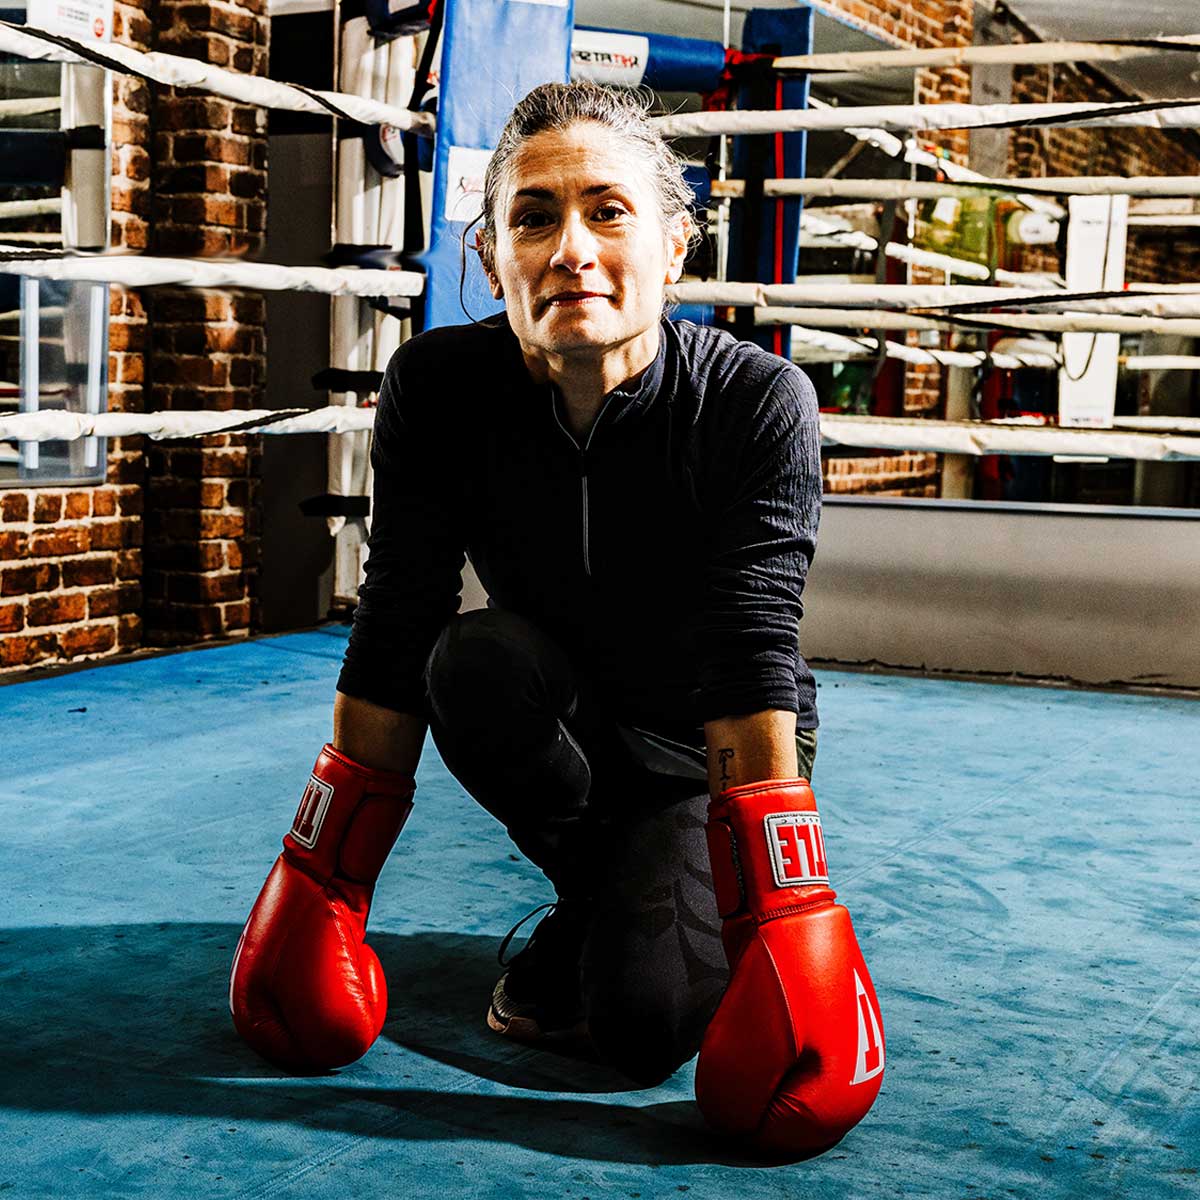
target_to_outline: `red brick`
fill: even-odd
[[[118,645],[122,650],[140,647],[143,639],[142,630],[142,619],[137,613],[120,616],[118,626]]]
[[[68,494],[65,499],[64,514],[67,520],[86,518],[91,515],[91,492],[74,492]]]
[[[115,463],[110,461],[109,474],[109,482],[120,484],[141,484],[144,479],[144,465],[140,458],[133,458],[128,460],[119,460]]]
[[[242,481],[234,481],[230,485],[222,481],[203,481],[200,487],[200,503],[202,507],[212,509],[222,508],[225,504],[227,489]]]
[[[58,638],[53,634],[41,634],[30,636],[17,636],[0,638],[0,668],[31,665],[49,658],[57,657],[59,650]]]
[[[266,132],[264,123],[262,121],[263,110],[245,106],[236,106],[233,111],[231,127],[234,134],[247,135],[262,134]]]
[[[116,576],[116,563],[112,555],[107,555],[102,557],[66,560],[62,565],[62,576],[64,587],[89,587],[111,583]]]
[[[90,548],[94,550],[119,549],[122,544],[122,525],[120,521],[111,521],[95,522],[90,528]]]
[[[141,489],[126,489],[120,495],[118,501],[119,510],[122,515],[138,515],[144,511],[144,497]]]
[[[90,547],[89,529],[84,526],[74,526],[45,531],[35,531],[30,534],[26,554],[30,557],[58,557],[86,553]]]
[[[240,601],[245,597],[246,577],[242,571],[201,576],[201,598],[207,601]]]
[[[59,586],[60,570],[56,564],[40,564],[6,569],[0,572],[0,596],[26,595],[51,590]]]
[[[143,560],[141,550],[135,549],[118,551],[117,558],[117,578],[122,580],[135,579],[141,579],[143,572]]]
[[[0,530],[0,561],[11,561],[26,556],[29,537],[24,531],[13,530]]]
[[[261,295],[245,293],[238,293],[233,296],[233,319],[241,323],[252,325],[262,325],[265,321],[265,301]]]
[[[198,465],[200,474],[207,478],[232,478],[246,475],[249,469],[250,461],[246,448],[233,447],[226,449],[202,451],[201,458]]]
[[[29,498],[27,494],[16,492],[6,492],[0,495],[0,512],[4,521],[9,522],[23,522],[29,520]]]
[[[24,625],[24,604],[9,604],[0,606],[0,633],[11,633],[21,630]]]
[[[77,626],[62,632],[59,636],[62,653],[65,657],[71,658],[86,654],[98,654],[114,649],[117,639],[117,627],[113,624]]]
[[[83,620],[87,615],[87,597],[82,593],[57,594],[37,597],[28,602],[26,624],[31,627],[61,624]]]
[[[251,618],[251,607],[248,601],[225,604],[224,609],[223,619],[227,631],[249,628]]]
[[[263,352],[263,331],[258,328],[240,325],[211,324],[196,332],[202,336],[204,350],[231,353],[253,354]]]
[[[55,522],[61,519],[63,496],[57,493],[40,492],[35,495],[34,512],[34,522],[43,523]]]
[[[114,587],[92,590],[87,597],[87,614],[90,619],[137,612],[141,605],[141,588],[135,584],[124,584]]]
[[[110,367],[116,365],[116,378],[110,382],[126,384],[140,384],[144,382],[145,376],[144,357],[140,354],[114,354],[110,359]]]
[[[199,514],[200,522],[200,536],[204,538],[234,538],[244,535],[248,521],[242,513],[221,513],[202,510]]]

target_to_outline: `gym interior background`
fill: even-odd
[[[1196,464],[963,456],[834,448],[825,457],[827,507],[821,548],[811,579],[804,648],[816,661],[878,663],[907,668],[1192,687],[1200,685],[1200,640],[1197,635],[1200,471]],[[300,502],[329,490],[325,437],[217,436],[199,443],[114,437],[107,444],[105,468],[82,486],[32,485],[0,466],[0,670],[9,673],[137,651],[300,628],[349,612],[354,592],[337,581],[328,519],[301,515]],[[111,248],[160,255],[235,256],[287,264],[317,263],[330,249],[333,119],[259,108],[117,75],[111,79]],[[301,293],[111,288],[107,408],[122,411],[318,406],[328,398],[312,382],[328,362],[330,297]],[[324,4],[168,3],[118,3],[114,7],[114,40],[316,87],[333,85],[334,13]],[[815,7],[813,50],[956,46],[987,42],[1128,35],[1134,14],[1109,6],[976,4],[969,0],[831,0]],[[813,94],[844,103],[1111,100],[1188,94],[1194,58],[1179,55],[1111,64],[929,69],[817,77]],[[1195,174],[1200,138],[1192,131],[1050,129],[933,132],[924,140],[997,176]],[[964,393],[949,368],[890,362],[810,366],[826,408],[917,418],[1043,412],[1054,405],[1052,371],[981,372]],[[579,0],[575,22],[721,40],[721,1],[626,3]],[[1129,228],[1127,280],[1173,282],[1198,278],[1200,229],[1168,220]],[[1055,246],[1022,246],[995,234],[1008,210],[994,206],[941,231],[942,247],[1018,270],[1054,269]],[[1196,371],[1121,372],[1114,411],[1196,418]],[[803,246],[799,276],[870,277],[876,267],[854,251]],[[13,99],[56,88],[58,65],[9,59],[0,68],[0,94]],[[853,143],[844,133],[810,135],[810,171],[820,173]],[[1147,16],[1147,34],[1188,28],[1189,6],[1178,2]],[[868,152],[844,168],[846,176],[898,173],[903,165]],[[0,129],[57,127],[58,115],[0,117]],[[1132,339],[1143,352],[1187,352],[1182,338]],[[19,222],[19,228],[54,243],[55,216]],[[6,179],[2,198],[44,197],[50,190]],[[1193,201],[1142,201],[1146,212],[1190,212]],[[1102,622],[1102,637],[1081,626],[1081,597]],[[698,96],[663,96],[665,107],[699,107]],[[730,6],[735,46],[748,4]],[[1119,579],[1108,567],[1115,553],[1125,563]],[[916,266],[911,279],[943,278]]]
[[[385,1033],[365,1059],[333,1077],[290,1078],[254,1058],[230,1028],[225,990],[238,932],[328,722],[366,526],[361,494],[338,506],[332,436],[223,434],[197,439],[113,438],[0,446],[0,710],[10,764],[0,777],[7,915],[0,933],[1,1191],[10,1196],[306,1196],[324,1187],[361,1195],[596,1197],[999,1196],[1152,1200],[1193,1194],[1200,1163],[1195,867],[1200,671],[1200,465],[1084,454],[1026,457],[830,445],[824,459],[826,507],[800,635],[821,687],[822,747],[816,780],[842,895],[851,906],[886,1012],[889,1070],[879,1104],[840,1148],[810,1163],[770,1168],[730,1155],[700,1124],[688,1069],[646,1093],[595,1070],[493,1038],[482,1023],[498,939],[545,885],[429,750],[421,761],[417,808],[378,893],[370,931],[393,987]],[[37,98],[59,95],[62,67],[2,55],[0,78],[0,245],[50,253],[62,247],[305,266],[330,260],[337,160],[354,136],[331,120],[96,71],[103,88],[37,112]],[[43,393],[48,407],[99,394],[110,413],[324,407],[337,298],[306,292],[116,286],[104,290],[107,321],[91,286],[25,285],[0,274],[0,419],[20,409],[36,298]],[[814,53],[1196,34],[1195,0],[1160,0],[1145,9],[1109,0],[822,0],[812,6]],[[338,21],[362,13],[324,0],[113,3],[113,42],[321,89],[337,88]],[[945,67],[813,76],[813,99],[844,105],[1168,101],[1198,94],[1200,55],[1169,51],[1126,61]],[[882,356],[863,362],[807,361],[828,418],[1053,422],[1059,395],[1055,371],[923,365]],[[922,145],[990,177],[1197,175],[1200,138],[1195,130],[1049,127],[922,133]],[[898,220],[879,203],[806,203],[842,229],[1012,273],[1063,271],[1062,245],[1014,233],[1013,199],[942,211],[923,202]],[[1164,285],[1200,281],[1200,208],[1179,197],[1130,201],[1123,281]],[[577,0],[576,23],[739,45],[751,5],[743,0]],[[1195,369],[1120,370],[1110,416],[1192,435],[1200,422]],[[798,279],[944,283],[945,273],[825,240],[801,230]],[[915,172],[845,132],[808,136],[808,174],[898,180]],[[86,163],[104,198],[100,226],[67,228],[55,207],[66,166]],[[1122,334],[1121,355],[1194,356],[1192,337]],[[694,112],[699,95],[663,93],[663,109]],[[916,330],[898,339],[912,349],[948,345]],[[468,576],[464,603],[483,602]]]

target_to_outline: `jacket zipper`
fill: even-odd
[[[588,479],[585,465],[581,474],[582,496],[582,540],[584,574],[591,577],[589,550],[589,514]]]
[[[558,416],[554,394],[551,398],[552,411],[556,424],[579,453],[581,489],[582,537],[582,556],[584,572],[587,577],[591,578],[589,540],[589,499],[586,455],[600,420],[612,396],[606,398],[594,422],[582,448],[571,433],[562,423]]]

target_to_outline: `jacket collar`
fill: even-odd
[[[673,334],[668,321],[664,318],[660,323],[659,343],[656,357],[635,382],[616,388],[608,395],[604,412],[604,426],[632,420],[646,412],[660,393],[666,373],[668,346]],[[556,405],[562,402],[552,384],[536,385],[530,377],[517,339],[508,323],[506,314],[501,313],[485,323],[502,331],[504,363],[516,390],[527,395],[531,389],[554,396]]]

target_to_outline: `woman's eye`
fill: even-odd
[[[617,205],[605,205],[596,211],[596,218],[602,221],[610,221],[618,219],[624,215],[624,209]]]
[[[522,228],[535,228],[544,226],[549,220],[548,215],[542,212],[534,210],[520,214],[515,221],[516,226]]]

